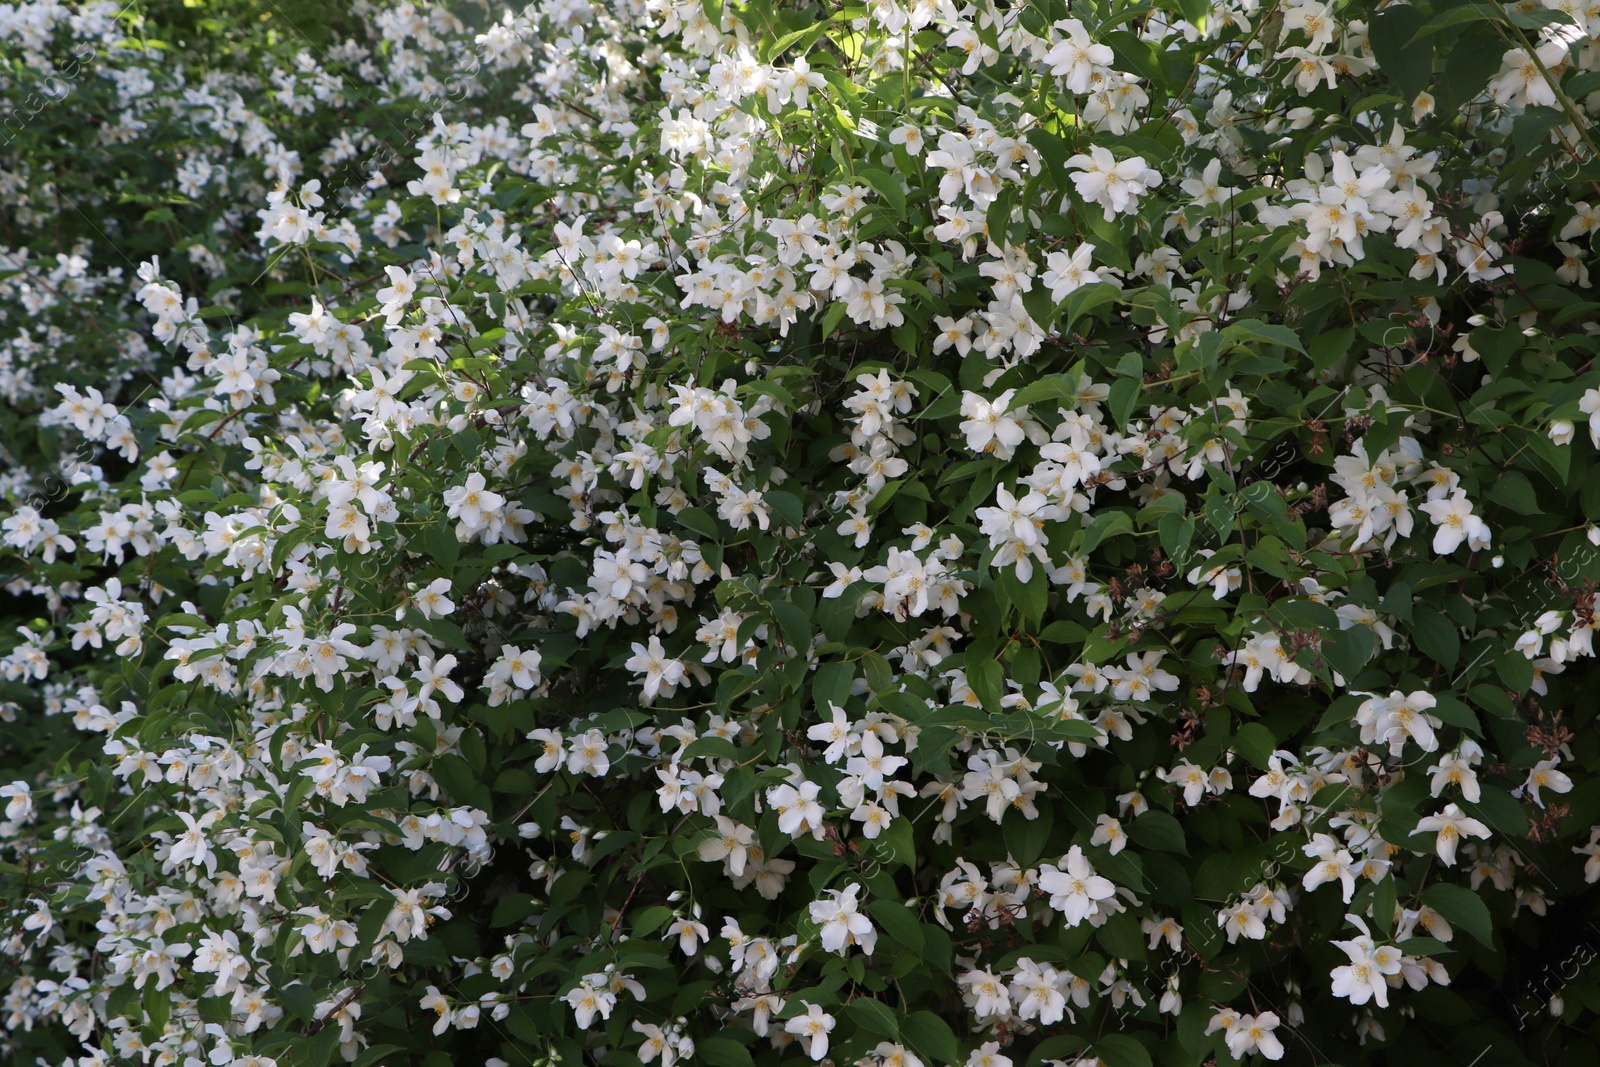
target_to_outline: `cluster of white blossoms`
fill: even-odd
[[[57,384],[56,389],[63,399],[54,410],[42,414],[39,421],[41,426],[58,425],[70,426],[90,442],[102,442],[129,461],[137,458],[139,449],[129,421],[115,406],[107,402],[99,389],[90,386],[82,392],[69,384]]]
[[[1053,19],[1042,5],[883,0],[833,13],[673,0],[544,0],[498,15],[358,0],[323,50],[276,43],[256,72],[169,65],[113,4],[24,0],[0,11],[0,38],[40,77],[65,43],[97,56],[95,160],[153,153],[163,177],[125,197],[175,236],[156,259],[102,191],[106,244],[62,245],[61,170],[5,156],[0,182],[29,246],[0,248],[0,395],[22,415],[0,431],[4,590],[15,607],[0,659],[0,718],[38,722],[51,758],[1,788],[0,860],[27,876],[7,895],[1,1053],[29,1059],[31,1034],[61,1029],[79,1045],[66,1067],[132,1062],[276,1067],[301,1054],[372,1063],[419,1018],[446,1056],[515,1041],[551,1060],[620,1054],[653,1064],[849,1059],[866,1067],[1010,1067],[1018,1036],[1085,1035],[1079,1065],[1101,1063],[1102,1009],[1176,1033],[1185,1054],[1283,1059],[1289,1036],[1342,999],[1360,1041],[1384,1041],[1384,1008],[1475,963],[1441,948],[1479,918],[1447,889],[1509,893],[1509,914],[1545,912],[1534,874],[1558,859],[1600,881],[1600,839],[1581,769],[1593,753],[1549,693],[1593,649],[1595,573],[1552,547],[1597,515],[1577,419],[1600,449],[1600,397],[1578,296],[1600,214],[1542,170],[1500,185],[1497,169],[1588,143],[1559,80],[1600,67],[1600,19],[1551,1],[1469,93],[1404,92],[1376,20],[1317,1]],[[1225,992],[1275,933],[1332,943],[1348,963],[1289,961],[1282,1006]],[[1336,893],[1359,937],[1322,922]],[[1517,367],[1555,383],[1530,405]]]

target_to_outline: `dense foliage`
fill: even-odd
[[[543,0],[513,11],[480,4],[16,0],[0,6],[0,495],[0,782],[0,1054],[13,1063],[155,1065],[849,1063],[872,1067],[1140,1067],[1233,1062],[1596,1063],[1600,757],[1592,667],[1600,536],[1600,339],[1587,260],[1600,216],[1600,9],[1568,2],[1346,2]]]

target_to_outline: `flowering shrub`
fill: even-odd
[[[1600,980],[1571,967],[1600,867],[1600,752],[1590,700],[1600,517],[1600,346],[1587,261],[1599,216],[1600,16],[1575,4],[1136,2],[765,4],[739,0],[543,0],[523,7],[17,0],[0,8],[6,141],[0,151],[0,369],[4,584],[0,1018],[7,1061],[91,1065],[856,1063],[869,1067],[1140,1067],[1238,1061],[1592,1064]]]

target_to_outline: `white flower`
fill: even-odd
[[[454,654],[448,654],[435,660],[424,654],[418,657],[418,666],[411,678],[419,683],[418,701],[429,701],[436,692],[452,702],[459,702],[464,694],[462,688],[448,676],[458,663]],[[433,713],[437,718],[437,707]]]
[[[506,502],[504,497],[487,490],[484,475],[479,472],[471,472],[464,485],[448,489],[443,496],[450,517],[458,520],[456,535],[459,541],[469,541],[474,536],[488,527],[493,520],[499,518]]]
[[[1584,874],[1586,883],[1594,883],[1600,880],[1600,827],[1591,827],[1590,840],[1585,846],[1575,846],[1571,851],[1576,854],[1588,856],[1585,863]]]
[[[1231,1055],[1238,1060],[1258,1050],[1267,1060],[1280,1060],[1284,1054],[1283,1046],[1272,1032],[1279,1024],[1279,1018],[1274,1012],[1266,1011],[1257,1016],[1242,1015],[1229,1027],[1225,1040]]]
[[[814,1060],[822,1060],[827,1054],[829,1043],[828,1034],[834,1029],[836,1021],[833,1016],[825,1012],[817,1005],[802,1001],[807,1009],[806,1014],[793,1017],[785,1023],[785,1031],[799,1039],[804,1051]]]
[[[436,986],[429,984],[424,997],[420,1000],[419,1007],[425,1012],[433,1012],[436,1018],[431,1031],[436,1036],[442,1035],[453,1023],[453,1013],[449,1003]]]
[[[996,1041],[990,1041],[984,1043],[970,1053],[964,1067],[1012,1067],[1013,1060],[999,1053],[1000,1044]],[[1087,1063],[1093,1061],[1076,1061],[1080,1063]]]
[[[843,891],[827,890],[832,899],[815,901],[809,905],[810,918],[818,925],[822,945],[825,950],[844,955],[850,946],[859,946],[866,955],[871,955],[875,947],[877,934],[868,917],[857,910],[857,897],[862,887],[858,884],[853,884]]]
[[[1556,68],[1567,61],[1567,41],[1558,37],[1539,46],[1536,50],[1539,62],[1523,48],[1508,49],[1503,55],[1501,70],[1489,83],[1489,90],[1496,102],[1502,105],[1509,104],[1525,108],[1543,107],[1552,108],[1557,106],[1556,92],[1542,69]]]
[[[435,580],[416,594],[415,602],[418,609],[425,618],[432,619],[443,617],[454,610],[455,604],[448,598],[453,588],[450,579],[441,577]]]
[[[1062,251],[1051,252],[1046,257],[1047,269],[1042,276],[1042,281],[1050,291],[1053,300],[1060,301],[1072,292],[1086,285],[1107,280],[1091,266],[1091,257],[1095,247],[1092,243],[1084,243],[1070,254]]]
[[[1588,427],[1592,443],[1595,447],[1600,448],[1600,387],[1588,389],[1579,401],[1580,411],[1589,416]]]
[[[1398,974],[1401,968],[1401,953],[1389,946],[1378,947],[1366,932],[1366,925],[1357,917],[1347,915],[1347,919],[1365,931],[1362,936],[1346,941],[1330,942],[1345,952],[1350,961],[1348,965],[1335,968],[1330,974],[1332,992],[1358,1006],[1372,1000],[1380,1007],[1388,1007],[1388,975]]]
[[[197,819],[190,812],[180,811],[176,813],[186,828],[174,842],[169,853],[169,861],[176,864],[187,861],[196,866],[204,866],[208,875],[215,875],[217,858],[206,832],[221,818],[222,811],[214,809]]]
[[[485,675],[485,687],[490,690],[489,704],[494,707],[503,702],[509,692],[507,685],[512,685],[521,690],[532,690],[538,687],[543,679],[540,672],[542,657],[538,650],[525,651],[509,644],[502,644],[501,654]]]
[[[547,773],[561,766],[566,758],[562,735],[557,731],[545,728],[533,730],[527,734],[528,739],[539,742],[541,746],[541,752],[535,763],[535,771],[540,774]]]
[[[385,272],[390,280],[390,285],[377,291],[376,298],[382,305],[380,312],[385,315],[389,325],[394,325],[403,317],[405,307],[415,295],[417,290],[416,283],[410,272],[400,267],[390,265],[385,267]]]
[[[1055,44],[1041,58],[1053,76],[1061,77],[1065,88],[1071,93],[1082,94],[1090,92],[1092,85],[1091,78],[1096,68],[1110,67],[1114,60],[1114,53],[1109,46],[1092,42],[1083,23],[1076,18],[1066,18],[1055,23],[1053,28],[1066,31],[1067,36]]]
[[[968,391],[963,394],[961,414],[967,418],[959,426],[967,440],[967,447],[974,452],[989,453],[1002,460],[1011,458],[1014,448],[1025,439],[1025,432],[1018,418],[1026,418],[1027,408],[1009,410],[1009,404],[1016,390],[1007,390],[990,402],[977,393]]]
[[[1180,183],[1181,189],[1192,197],[1198,206],[1207,206],[1224,204],[1238,191],[1235,187],[1220,186],[1220,174],[1222,161],[1220,157],[1210,160],[1200,177],[1186,179]]]
[[[1106,222],[1112,221],[1119,214],[1136,210],[1139,197],[1160,183],[1162,175],[1149,167],[1143,157],[1132,157],[1119,163],[1105,147],[1093,145],[1088,154],[1077,154],[1067,159],[1067,166],[1076,170],[1070,176],[1080,197],[1088,202],[1102,206]]]
[[[249,973],[250,963],[240,952],[240,945],[237,934],[230,930],[219,933],[210,931],[202,938],[194,955],[192,965],[197,972],[216,974],[216,979],[210,991],[213,996],[225,995],[238,986]]]
[[[1431,831],[1437,831],[1436,850],[1439,859],[1447,866],[1454,866],[1457,847],[1462,836],[1469,836],[1487,839],[1491,836],[1489,828],[1483,823],[1464,814],[1456,803],[1451,803],[1438,815],[1425,817],[1419,821],[1412,836]]]
[[[568,992],[565,998],[574,1011],[574,1017],[580,1029],[589,1029],[597,1013],[603,1020],[608,1018],[617,1001],[617,996],[608,989],[598,989],[589,983],[594,979],[604,980],[602,975],[590,975],[585,978],[584,982]]]
[[[1185,803],[1191,807],[1197,805],[1206,793],[1209,777],[1203,769],[1185,760],[1161,775],[1164,781],[1183,787]]]
[[[1303,875],[1302,886],[1308,892],[1327,882],[1339,881],[1343,889],[1343,899],[1346,904],[1350,903],[1355,889],[1354,874],[1354,858],[1348,850],[1338,847],[1338,843],[1332,836],[1318,833],[1311,844],[1303,846],[1304,854],[1317,860],[1316,864]]]
[[[1071,978],[1071,974],[1062,974],[1049,965],[1041,965],[1027,958],[1017,960],[1016,969],[1011,982],[1010,993],[1016,1004],[1016,1014],[1023,1020],[1038,1020],[1039,1025],[1051,1025],[1072,1016],[1062,989]]]
[[[596,777],[602,777],[610,770],[610,762],[607,753],[607,742],[604,734],[599,729],[591,729],[571,739],[567,759],[567,770],[573,774],[586,773]]]
[[[768,807],[777,812],[779,829],[786,834],[796,837],[803,833],[808,833],[818,840],[823,836],[824,809],[817,799],[820,793],[820,787],[816,782],[802,781],[798,786],[786,784],[767,790],[766,797]]]
[[[1240,936],[1250,940],[1262,940],[1266,935],[1266,931],[1263,908],[1256,900],[1246,899],[1218,911],[1217,916],[1218,926],[1224,930],[1230,944],[1235,944]]]
[[[824,760],[830,764],[836,763],[845,758],[851,747],[859,743],[859,738],[852,734],[852,725],[842,708],[830,702],[829,706],[831,714],[830,721],[815,724],[808,728],[807,737],[811,740],[827,745],[823,753]]]
[[[1481,791],[1473,763],[1481,758],[1481,751],[1475,743],[1468,741],[1462,745],[1459,752],[1450,754],[1438,764],[1427,770],[1431,774],[1430,793],[1437,798],[1446,786],[1453,785],[1459,788],[1464,799],[1475,804],[1481,798]]]
[[[716,836],[706,839],[698,846],[697,854],[700,859],[707,862],[724,861],[729,874],[735,878],[743,876],[750,851],[755,845],[754,831],[749,827],[734,821],[719,813],[715,817]]]
[[[678,916],[670,923],[662,939],[678,938],[680,950],[687,956],[694,956],[701,942],[709,941],[709,932],[706,926],[696,918]]]
[[[1525,784],[1512,791],[1514,796],[1520,799],[1525,792],[1541,809],[1545,806],[1540,794],[1541,788],[1560,793],[1570,792],[1573,784],[1569,776],[1555,768],[1560,762],[1560,757],[1556,756],[1538,762],[1530,771]]]
[[[962,974],[959,980],[964,998],[976,1017],[981,1020],[991,1017],[1004,1017],[1011,1014],[1012,1006],[1009,993],[1003,981],[989,970],[970,970]],[[1595,847],[1600,852],[1600,844]]]
[[[1452,552],[1465,540],[1471,550],[1485,549],[1491,544],[1491,533],[1482,519],[1473,514],[1472,505],[1463,489],[1456,488],[1448,499],[1430,500],[1419,505],[1420,510],[1429,515],[1436,527],[1433,548],[1436,553],[1445,554]]]
[[[1118,854],[1126,845],[1127,839],[1120,823],[1116,818],[1105,814],[1097,816],[1096,828],[1089,843],[1096,845],[1105,844],[1112,855]]]
[[[1076,926],[1095,908],[1098,902],[1112,898],[1116,889],[1108,879],[1095,874],[1079,846],[1074,845],[1062,860],[1060,865],[1042,864],[1037,884],[1041,890],[1050,894],[1050,906],[1062,913],[1068,926]]]
[[[309,905],[294,912],[308,920],[296,930],[304,938],[306,947],[314,954],[342,951],[356,945],[357,932],[354,924],[346,920],[335,920],[319,907]]]
[[[652,703],[659,696],[671,696],[685,679],[686,667],[682,660],[668,657],[658,637],[652,634],[647,644],[632,643],[633,655],[624,663],[627,669],[643,677],[641,681],[643,701],[646,705]]]
[[[6,799],[5,819],[10,822],[27,822],[32,820],[34,813],[34,807],[30,788],[26,782],[16,781],[0,787],[0,798]]]
[[[1141,930],[1149,936],[1148,948],[1152,950],[1164,939],[1170,951],[1177,952],[1181,950],[1183,931],[1182,925],[1171,918],[1157,917],[1141,919]]]

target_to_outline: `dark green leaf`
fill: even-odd
[[[1445,616],[1434,609],[1418,604],[1413,611],[1412,635],[1416,647],[1425,654],[1448,669],[1454,669],[1459,658],[1460,640],[1456,626]]]
[[[1099,1038],[1094,1045],[1094,1053],[1109,1067],[1152,1067],[1152,1060],[1149,1051],[1137,1040],[1129,1034],[1111,1034]]]
[[[1436,911],[1457,931],[1464,931],[1489,949],[1494,947],[1493,926],[1490,912],[1480,896],[1465,886],[1449,883],[1438,883],[1423,890],[1422,901]]]
[[[899,1037],[899,1024],[894,1012],[879,1001],[869,996],[863,996],[850,1002],[846,1010],[853,1022],[868,1034],[893,1041]]]
[[[1149,809],[1125,825],[1129,838],[1138,846],[1188,855],[1187,836],[1178,820],[1171,815],[1156,809]]]

